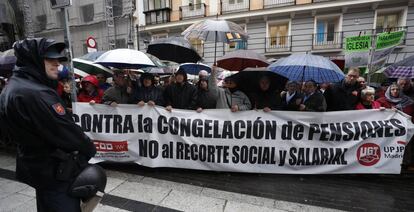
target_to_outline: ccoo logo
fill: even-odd
[[[365,143],[358,148],[357,153],[357,158],[360,164],[366,166],[370,166],[374,165],[379,161],[381,156],[381,152],[380,148],[377,144],[371,143]]]

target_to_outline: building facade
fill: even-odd
[[[132,16],[134,11],[134,1],[130,0],[81,0],[83,1],[73,0],[72,6],[68,7],[68,17],[70,29],[71,43],[74,57],[78,57],[87,53],[87,48],[86,41],[88,37],[93,37],[97,42],[97,50],[107,50],[111,48],[127,48],[129,43],[133,40],[134,33],[133,20]],[[33,26],[35,36],[52,38],[60,41],[64,41],[64,13],[59,9],[51,9],[50,0],[30,0]],[[108,7],[113,15],[108,18]],[[113,45],[111,46],[111,40],[113,40]]]
[[[414,54],[414,1],[410,0],[145,0],[137,2],[136,21],[135,25],[139,26],[137,35],[140,41],[139,45],[141,49],[145,48],[147,43],[152,40],[164,37],[179,36],[188,26],[200,20],[217,18],[232,21],[243,27],[249,36],[248,42],[236,42],[228,44],[219,44],[217,53],[218,57],[236,49],[250,49],[265,55],[269,60],[287,56],[297,52],[308,52],[333,58],[343,59],[344,54],[343,49],[345,37],[374,34],[387,31],[407,30],[406,36],[402,45],[395,49],[388,62],[393,63]],[[192,42],[204,59],[205,63],[212,64],[214,55],[214,42],[194,40]]]

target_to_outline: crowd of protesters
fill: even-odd
[[[312,80],[302,82],[288,81],[282,90],[272,89],[271,82],[268,77],[264,76],[257,81],[257,91],[246,93],[240,89],[239,82],[233,75],[225,78],[219,87],[217,77],[217,68],[213,67],[211,74],[201,71],[197,82],[190,82],[186,72],[180,68],[173,76],[160,78],[159,76],[147,73],[141,73],[125,70],[115,70],[113,75],[111,84],[107,82],[107,77],[103,74],[85,76],[78,84],[77,93],[77,101],[93,104],[107,104],[115,107],[119,104],[136,104],[141,107],[146,104],[150,106],[163,106],[168,111],[179,109],[195,110],[200,113],[205,109],[228,109],[233,112],[251,110],[262,110],[266,112],[275,110],[290,111],[312,111],[316,112],[373,109],[381,109],[385,108],[399,110],[413,117],[414,113],[414,87],[410,79],[400,79],[389,85],[382,86],[376,89],[367,85],[358,68],[350,68],[344,79],[337,83],[326,83],[318,84]],[[71,105],[71,84],[67,74],[63,74],[59,79],[58,93],[70,109]],[[6,85],[2,80],[0,88]],[[412,152],[410,147],[407,151]]]

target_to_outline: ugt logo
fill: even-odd
[[[366,166],[370,166],[374,165],[379,161],[381,156],[381,152],[380,148],[377,144],[371,143],[365,143],[358,148],[357,153],[357,158],[360,164]]]

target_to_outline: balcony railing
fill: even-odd
[[[170,8],[170,9],[172,8],[172,4],[171,0],[144,0],[142,1],[146,1],[146,5],[144,2],[144,13],[150,11],[161,10],[159,9]]]
[[[342,49],[343,41],[343,32],[331,32],[327,33],[317,33],[313,34],[313,44],[312,49],[314,50],[333,49]]]
[[[312,3],[325,2],[331,1],[333,0],[312,0]]]
[[[200,17],[204,17],[207,15],[206,10],[206,4],[202,3],[203,4],[196,4],[185,6],[180,6],[180,20],[184,20],[194,18]]]
[[[292,47],[292,36],[277,36],[275,37],[266,37],[265,40],[265,52],[290,52]]]
[[[222,0],[224,1],[220,1],[221,7],[221,13],[224,14],[228,13],[241,12],[248,11],[250,7],[250,0]]]
[[[263,4],[264,6],[264,8],[266,8],[281,7],[286,6],[295,5],[296,1],[297,0],[264,0]]]
[[[165,23],[170,22],[170,17],[171,9],[169,8],[161,8],[163,9],[159,9],[150,11],[144,11],[146,23],[147,25]]]

